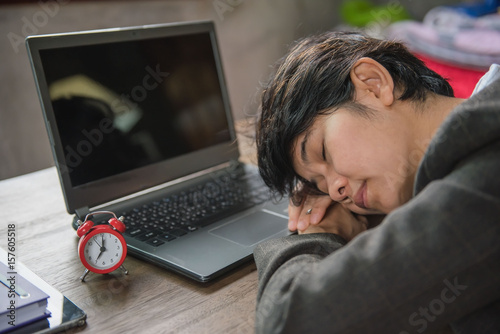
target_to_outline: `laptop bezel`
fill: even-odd
[[[84,31],[56,34],[27,36],[26,44],[44,117],[45,122],[66,205],[67,212],[73,215],[78,209],[95,207],[131,194],[145,190],[206,169],[226,163],[232,160],[238,160],[240,155],[226,83],[214,25],[213,21],[198,21],[192,22],[175,23]],[[195,33],[210,33],[223,102],[230,132],[230,141],[192,153],[174,158],[75,187],[71,183],[66,165],[63,147],[59,135],[40,55],[40,50],[57,48],[149,39]]]

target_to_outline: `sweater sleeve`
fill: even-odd
[[[260,282],[256,315],[256,333],[433,333],[462,318],[500,300],[500,221],[500,198],[470,185],[475,176],[471,176],[464,182],[463,175],[432,182],[410,202],[389,214],[381,225],[359,235],[348,244],[335,235],[320,234],[291,236],[265,242],[257,247],[254,254],[258,269]],[[484,188],[495,189],[491,184]]]

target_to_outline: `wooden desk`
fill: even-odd
[[[89,274],[84,284],[79,279],[84,270],[77,254],[78,237],[71,226],[72,216],[66,212],[57,174],[54,167],[0,182],[0,247],[6,249],[7,243],[7,226],[15,223],[17,239],[16,243],[17,259],[62,293],[87,313],[87,324],[70,332],[102,333],[253,333],[257,282],[256,266],[252,261],[208,284],[202,284],[129,256],[125,260],[124,264],[130,273],[124,276],[120,270],[108,275]]]

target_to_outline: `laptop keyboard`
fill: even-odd
[[[124,223],[128,227],[124,234],[153,246],[158,246],[186,235],[236,213],[262,203],[269,199],[269,190],[258,175],[245,174],[238,169],[230,173],[222,173],[218,177],[214,177],[208,182],[194,186],[188,190],[173,194],[120,214],[125,217]]]

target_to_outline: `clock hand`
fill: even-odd
[[[100,252],[96,259],[96,261],[99,259],[102,254],[102,253],[106,251],[106,248],[104,246],[104,234],[101,234],[101,241],[102,245],[99,245],[99,242],[98,244],[96,240],[96,242],[99,246],[100,248]]]
[[[102,254],[102,253],[106,251],[106,248],[103,246],[100,247],[100,252],[96,259],[96,262]]]
[[[99,247],[103,247],[98,243],[97,238],[95,235],[94,238],[93,238],[96,243],[97,243]]]

